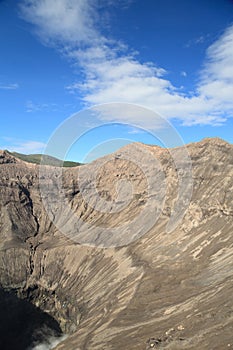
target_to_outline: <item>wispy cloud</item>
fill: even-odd
[[[204,68],[202,72],[200,85],[199,88],[199,93],[216,104],[224,110],[233,112],[232,94],[233,88],[233,25],[225,31],[225,32],[219,39],[208,48],[207,53],[207,57]]]
[[[12,138],[5,137],[1,139],[5,140],[4,141],[4,145],[0,147],[3,149],[7,149],[10,151],[14,151],[16,152],[28,154],[43,153],[44,150],[46,146],[46,144],[42,142],[30,140],[20,140]]]
[[[128,132],[128,134],[141,134],[145,133],[145,130],[143,130],[139,128],[133,127],[129,127]]]
[[[233,26],[229,27],[223,35],[208,49],[205,66],[200,75],[199,83],[195,90],[186,93],[172,84],[165,69],[157,66],[151,62],[141,62],[136,54],[129,49],[126,44],[105,36],[101,30],[100,19],[98,15],[98,6],[102,3],[94,0],[24,0],[21,6],[21,12],[23,17],[34,25],[37,33],[43,42],[56,48],[72,62],[80,64],[85,77],[83,81],[75,82],[66,88],[71,92],[81,94],[84,102],[87,106],[111,102],[124,102],[138,104],[152,109],[170,119],[175,118],[185,125],[203,124],[219,125],[232,116],[233,108],[232,92],[233,88]],[[205,37],[196,38],[196,44],[202,43]],[[106,1],[111,7],[112,0]],[[133,115],[131,122],[135,121]],[[122,2],[119,0],[114,4]]]
[[[34,102],[30,100],[29,99],[26,103],[26,111],[27,113],[46,112],[72,112],[75,110],[76,106],[77,105],[69,103],[67,104],[63,104],[65,105],[54,103],[42,103]]]
[[[210,35],[208,34],[206,35],[201,35],[188,41],[186,45],[184,46],[187,48],[197,45],[204,44],[210,37]]]
[[[21,15],[28,21],[36,26],[36,32],[44,42],[53,46],[58,45],[66,46],[67,44],[78,45],[82,45],[86,46],[87,44],[100,41],[100,37],[94,28],[95,20],[95,9],[94,2],[89,0],[42,0],[26,0],[21,2],[20,8],[21,10]]]
[[[28,113],[42,111],[57,111],[58,109],[58,105],[54,103],[49,103],[51,104],[45,103],[35,103],[29,100],[26,104],[26,110]]]
[[[19,85],[16,83],[12,83],[6,84],[0,83],[0,89],[3,90],[15,90],[19,88]]]

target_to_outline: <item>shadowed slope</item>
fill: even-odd
[[[14,349],[23,350],[31,348],[32,346],[42,342],[53,336],[57,337],[61,334],[61,330],[57,321],[55,321],[52,317],[38,309],[33,304],[28,301],[19,299],[13,292],[7,292],[0,289],[0,346],[1,350],[10,350]]]

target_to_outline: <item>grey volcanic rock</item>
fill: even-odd
[[[53,212],[54,220],[48,215],[42,202],[39,183],[39,166],[18,160],[3,151],[0,155],[0,286],[6,292],[14,290],[20,299],[25,299],[54,318],[68,337],[55,348],[59,350],[76,350],[80,349],[113,350],[122,349],[138,350],[150,348],[219,350],[233,348],[233,180],[233,146],[219,139],[206,139],[198,143],[187,146],[192,162],[193,189],[191,199],[184,217],[177,227],[168,234],[167,227],[177,195],[178,179],[177,171],[169,150],[154,146],[130,145],[104,158],[104,164],[98,172],[96,180],[99,196],[105,200],[100,202],[100,209],[104,209],[104,201],[111,201],[117,198],[116,183],[121,179],[131,180],[134,195],[127,207],[118,212],[96,210],[85,202],[78,180],[79,171],[88,178],[90,173],[98,168],[99,160],[82,168],[64,169],[62,174],[63,188],[67,201],[77,217],[82,218],[82,222],[102,227],[103,233],[106,227],[116,227],[137,217],[150,196],[160,198],[154,205],[159,205],[162,198],[161,171],[166,175],[166,194],[158,221],[146,233],[126,246],[104,248],[94,246],[98,241],[97,235],[91,242],[93,246],[81,245],[75,234],[79,229],[85,239],[85,231],[68,217],[69,234],[65,236],[61,226],[62,220],[66,220],[64,206],[54,200]],[[159,161],[161,169],[155,167],[155,173],[148,171],[148,178],[133,162],[135,147],[150,151]],[[56,168],[47,166],[46,173],[51,175],[40,180],[46,185],[55,183]],[[123,158],[125,153],[132,154],[132,163]],[[149,194],[147,186],[148,180],[154,185]],[[179,156],[180,149],[173,150]],[[91,194],[90,201],[95,199]]]

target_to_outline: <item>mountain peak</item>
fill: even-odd
[[[199,143],[201,145],[209,144],[210,145],[214,145],[225,146],[230,145],[229,143],[221,138],[217,137],[207,137],[203,139],[200,141],[196,143]]]

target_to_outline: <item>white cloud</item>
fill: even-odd
[[[113,102],[121,102],[138,104],[149,108],[161,114],[170,119],[176,118],[186,125],[201,124],[219,125],[232,116],[233,108],[233,101],[231,95],[233,88],[233,26],[229,27],[223,35],[208,49],[206,62],[197,87],[189,93],[185,93],[181,88],[176,88],[169,80],[165,70],[150,62],[141,62],[134,53],[130,53],[128,47],[123,43],[105,37],[100,31],[100,27],[97,23],[99,18],[97,8],[101,1],[91,0],[25,0],[21,7],[24,18],[35,25],[38,33],[44,42],[54,45],[70,60],[77,63],[81,66],[85,79],[81,82],[76,82],[66,88],[71,92],[81,94],[86,105],[99,104]],[[196,43],[203,43],[204,37],[196,39]],[[132,116],[131,123],[137,121],[138,116]],[[111,5],[111,0],[106,2]]]
[[[5,90],[15,90],[19,88],[19,85],[16,83],[4,84],[0,83],[0,89]]]
[[[207,53],[207,59],[202,73],[201,82],[199,88],[199,93],[203,95],[207,98],[215,101],[215,103],[223,107],[225,105],[227,109],[233,110],[232,96],[233,86],[233,25],[225,31],[225,32],[217,41],[208,48]]]
[[[51,44],[55,43],[64,45],[69,44],[85,44],[99,39],[95,30],[94,29],[94,17],[93,12],[95,7],[91,6],[92,1],[88,0],[26,0],[22,2],[20,7],[22,16],[29,22],[35,25],[37,32],[45,42]]]
[[[164,118],[163,118],[152,110],[147,108],[145,108],[141,105],[132,104],[128,103],[109,103],[105,104],[98,105],[92,108],[93,115],[99,119],[103,122],[114,122],[118,121],[125,124],[128,124],[128,127],[133,124],[135,128],[139,128],[139,130],[145,131],[149,129],[152,130],[160,130],[167,126],[167,123]]]

